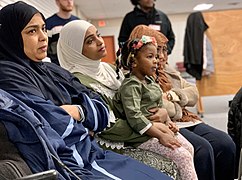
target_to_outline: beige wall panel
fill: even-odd
[[[215,67],[215,73],[209,77],[203,77],[202,80],[197,82],[197,83],[201,96],[205,96],[235,94],[242,85],[242,10],[231,10],[227,11],[219,11],[202,13],[206,22],[209,26],[207,33],[211,41],[213,47],[213,51]]]

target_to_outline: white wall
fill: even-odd
[[[47,18],[52,15],[58,11],[58,7],[55,0],[48,0],[48,3],[47,0],[22,0],[22,1],[27,3],[33,6],[38,9],[38,10],[44,14],[45,18]],[[0,9],[8,4],[9,4],[19,1],[17,0],[0,0]],[[76,5],[72,13],[72,14],[76,15],[82,19],[86,19],[85,17],[79,10],[77,6]]]
[[[33,6],[43,13],[46,18],[53,14],[54,12],[58,11],[58,8],[55,2],[55,0],[48,0],[48,3],[46,3],[46,0],[22,0],[22,1],[27,3]],[[9,4],[19,1],[17,0],[0,0],[0,9],[8,4]]]
[[[186,24],[187,18],[189,14],[180,14],[178,15],[170,15],[169,18],[172,24],[172,26],[176,39],[175,45],[171,55],[169,57],[169,61],[170,65],[175,66],[176,62],[183,61],[183,53],[184,39]]]
[[[170,15],[168,16],[172,24],[172,27],[176,37],[176,40],[174,48],[172,53],[169,57],[169,64],[175,67],[176,62],[181,61],[183,61],[183,45],[185,30],[187,18],[189,14],[180,14],[178,15]],[[103,36],[113,36],[115,37],[115,41],[116,51],[118,48],[118,38],[120,27],[122,22],[122,18],[118,19],[109,19],[105,20],[106,24],[106,26],[104,27],[98,27],[98,21],[95,20],[91,21],[98,29]]]
[[[173,66],[175,66],[175,63],[179,61],[183,61],[183,43],[186,24],[186,21],[189,14],[180,14],[176,15],[168,15],[169,18],[172,24],[173,30],[175,34],[176,38],[176,42],[172,53],[169,57],[169,63]],[[98,21],[93,20],[95,21],[90,20],[99,30],[102,35],[105,36],[113,36],[115,37],[115,41],[116,51],[118,48],[118,40],[117,40],[119,33],[120,27],[122,22],[122,18],[118,18],[120,19],[109,19],[105,20],[106,22],[106,26],[104,27],[98,27]],[[58,8],[55,2],[55,0],[48,0],[48,3],[46,3],[46,0],[22,0],[25,2],[30,4],[34,6],[38,9],[44,14],[46,18],[58,11]],[[74,11],[73,9],[73,14],[76,15],[82,19],[86,19],[84,15],[79,13],[82,11],[77,11],[82,8],[80,7],[75,7]],[[0,8],[10,3],[16,2],[18,0],[0,0]]]

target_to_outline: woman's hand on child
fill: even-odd
[[[170,134],[168,135],[174,136],[174,134],[170,129],[168,126],[163,123],[158,122],[154,122],[153,125],[153,126],[163,133]]]
[[[179,130],[178,126],[173,122],[171,121],[169,121],[166,123],[169,128],[172,132],[177,133]]]
[[[156,122],[160,122],[164,123],[168,120],[167,119],[168,114],[166,109],[164,108],[153,108],[149,109],[149,113],[150,112],[154,114],[150,116],[147,118],[151,121]]]
[[[160,131],[161,131],[160,136],[158,138],[160,143],[167,147],[174,149],[181,146],[181,145],[177,139],[176,140],[175,135],[168,126],[163,123],[158,122],[154,122],[153,125],[154,127]]]
[[[161,144],[172,149],[174,149],[181,146],[181,145],[176,138],[174,133],[168,128],[168,126],[163,123],[159,122],[154,122],[150,128],[146,131],[146,134],[152,137],[154,137],[158,139]]]

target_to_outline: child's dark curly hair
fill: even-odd
[[[128,41],[127,41],[124,43],[122,48],[117,51],[116,68],[117,77],[119,80],[119,69],[122,68],[125,70],[129,70],[129,73],[126,75],[129,76],[132,70],[134,59],[139,51],[143,48],[143,46],[148,44],[151,43],[157,47],[157,43],[154,37],[146,36],[144,35],[140,38],[142,39],[135,39]]]
[[[133,44],[137,44],[139,40],[140,39],[136,39],[131,41],[127,41],[123,44],[122,48],[119,49],[116,54],[117,56],[116,63],[116,67],[117,79],[119,79],[119,69],[123,68],[125,70],[129,70],[129,72],[133,71],[132,70],[132,64],[134,61],[134,57],[136,56],[137,52],[132,48]],[[128,77],[130,73],[129,74],[127,74]]]

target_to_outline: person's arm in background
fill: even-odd
[[[176,124],[172,122],[168,113],[166,109],[164,108],[151,108],[153,109],[149,109],[149,113],[150,112],[153,114],[147,118],[154,123],[155,122],[160,122],[166,124],[172,132],[176,133],[180,130],[179,129],[176,125]]]
[[[170,101],[164,98],[163,99],[163,105],[162,107],[166,109],[169,116],[172,120],[177,120],[182,118],[182,108],[178,103]]]

